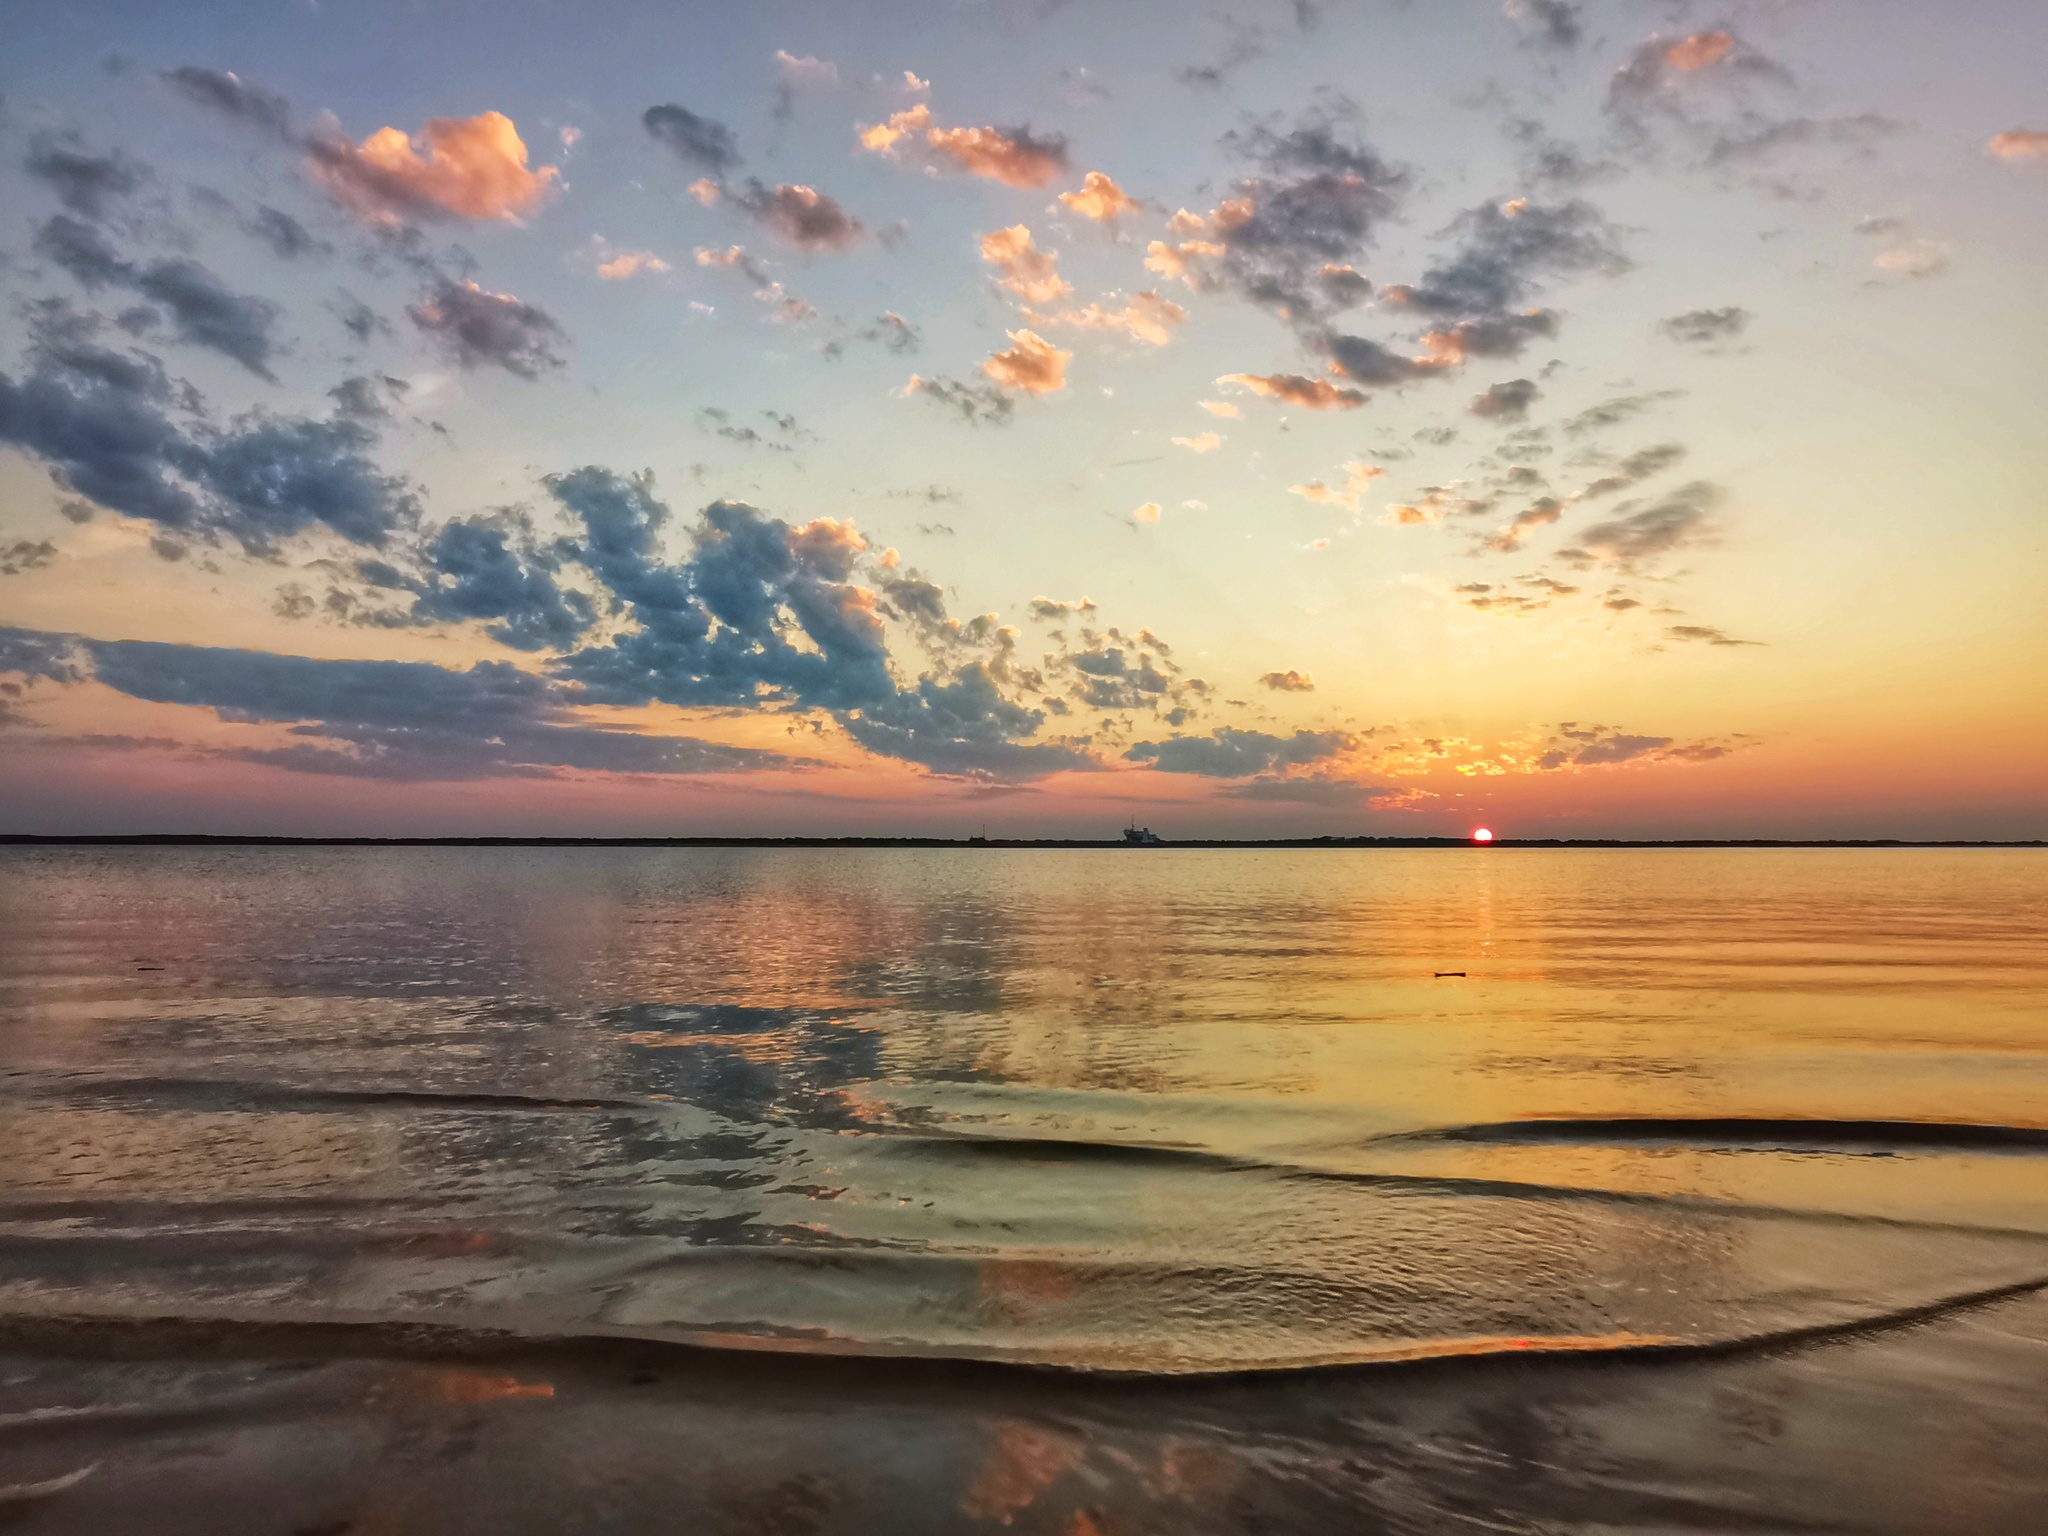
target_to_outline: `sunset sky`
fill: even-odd
[[[741,4],[75,1],[10,7],[0,112],[0,832],[1110,834],[1132,816],[1168,836],[1351,834],[2015,837],[2048,836],[2048,15],[2036,0],[1768,0],[1710,6],[1594,0],[1224,0],[1216,5],[987,0]]]

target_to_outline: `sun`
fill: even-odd
[[[1489,843],[1493,840],[1494,834],[1489,828],[1481,827],[1474,830],[1471,835],[1473,842],[1481,844]]]

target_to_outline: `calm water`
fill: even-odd
[[[2048,855],[2025,851],[1377,851],[107,850],[0,851],[0,1457],[0,1509],[45,1530],[1090,1530],[2048,1529],[2048,967]]]

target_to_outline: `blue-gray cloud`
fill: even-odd
[[[1124,753],[1127,760],[1146,763],[1160,771],[1220,778],[1248,778],[1290,767],[1302,767],[1320,762],[1356,747],[1359,739],[1347,732],[1299,730],[1285,737],[1259,731],[1220,726],[1207,736],[1182,736],[1156,742],[1138,742]]]
[[[50,187],[64,206],[87,218],[102,219],[110,213],[112,204],[139,189],[149,178],[148,168],[117,151],[104,156],[91,154],[72,140],[41,132],[33,137],[23,168]]]
[[[378,546],[417,518],[417,502],[402,480],[384,474],[369,455],[376,435],[360,421],[250,415],[223,429],[177,420],[200,405],[189,387],[176,387],[154,359],[100,347],[92,338],[93,322],[56,306],[42,310],[32,369],[19,379],[0,372],[0,440],[44,460],[62,485],[102,506],[178,533],[234,540],[251,553],[271,553],[282,540],[320,525],[359,545]]]
[[[567,712],[581,700],[574,689],[502,662],[479,662],[465,671],[416,662],[332,660],[250,651],[148,642],[106,641],[32,631],[0,630],[0,670],[69,684],[89,678],[132,698],[208,709],[227,722],[281,724],[300,740],[281,747],[203,749],[213,755],[317,774],[403,780],[442,780],[542,776],[561,769],[640,774],[705,774],[817,765],[814,760],[684,737],[656,737],[574,723]]]
[[[188,258],[163,258],[140,265],[124,260],[97,228],[61,213],[48,220],[36,236],[36,251],[64,268],[89,292],[112,286],[130,289],[163,307],[176,326],[179,339],[226,355],[261,377],[275,382],[269,365],[274,348],[271,332],[279,316],[278,307],[263,298],[233,293],[208,268]]]
[[[736,139],[729,127],[672,103],[649,107],[642,116],[643,125],[650,136],[673,152],[689,166],[721,178],[725,171],[742,162]]]

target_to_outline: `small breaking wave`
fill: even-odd
[[[1905,1151],[2048,1153],[2048,1128],[2018,1125],[1912,1120],[1743,1117],[1562,1117],[1538,1118],[1411,1131],[1372,1138],[1372,1144],[1443,1143],[1506,1145],[1628,1145],[1698,1147],[1716,1150],[1785,1150],[1883,1154]]]

